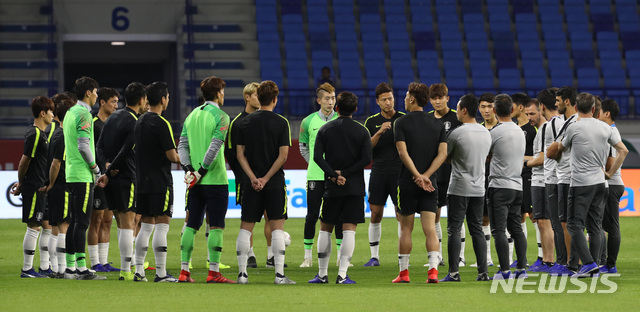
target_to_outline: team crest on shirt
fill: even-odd
[[[447,131],[448,132],[451,128],[451,122],[449,121],[445,121],[444,124],[445,131]]]

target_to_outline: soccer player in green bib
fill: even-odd
[[[210,228],[208,239],[208,246],[210,257],[209,274],[207,278],[207,283],[236,283],[221,275],[219,271],[221,254],[223,243],[223,232],[228,204],[228,183],[224,155],[221,151],[229,126],[229,117],[221,108],[224,102],[224,90],[226,83],[220,78],[212,76],[201,81],[200,88],[205,100],[204,104],[194,109],[185,120],[179,142],[178,151],[182,165],[186,172],[185,181],[188,185],[186,206],[189,213],[187,224],[181,239],[181,271],[178,282],[196,282],[190,277],[189,263],[193,249],[195,235],[201,226],[206,211]]]
[[[305,251],[303,263],[299,267],[311,267],[313,262],[312,259],[312,251],[315,232],[315,226],[318,220],[320,212],[320,208],[324,191],[324,173],[320,167],[316,164],[312,157],[314,149],[317,133],[321,126],[330,121],[335,119],[339,116],[334,110],[336,99],[334,87],[328,83],[324,83],[318,87],[316,91],[317,97],[317,102],[320,106],[320,110],[309,115],[301,121],[299,140],[299,146],[300,152],[304,159],[308,162],[307,175],[307,212],[304,229],[304,247]],[[342,238],[342,229],[336,229],[336,239],[339,250]]]
[[[95,160],[95,148],[92,117],[90,111],[96,101],[98,84],[93,78],[83,77],[76,80],[75,88],[78,101],[66,114],[63,122],[65,126],[63,130],[66,156],[65,169],[71,219],[66,238],[66,252],[67,268],[65,272],[65,278],[71,278],[75,275],[76,279],[106,279],[106,277],[99,276],[87,269],[85,252],[86,234],[90,221],[91,209],[88,204],[93,203],[93,193],[94,183],[101,172]]]

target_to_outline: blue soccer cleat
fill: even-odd
[[[599,275],[595,275],[599,272],[599,266],[594,262],[592,262],[592,263],[584,265],[582,267],[577,273],[572,275],[571,277],[575,278],[592,277],[596,277]]]
[[[528,275],[526,270],[517,270],[515,273],[515,279],[524,279],[528,278]]]
[[[328,282],[328,277],[326,276],[320,277],[317,273],[316,276],[312,279],[308,281],[308,283],[317,284],[327,284]]]
[[[371,258],[365,265],[364,263],[364,267],[369,267],[380,266],[379,260],[376,258]]]
[[[498,271],[494,276],[489,279],[492,280],[507,280],[512,278],[511,273],[511,271],[504,272],[500,271]]]
[[[350,279],[348,275],[344,278],[342,278],[339,274],[336,280],[336,284],[356,284],[356,282]]]
[[[20,277],[23,278],[49,278],[47,277],[49,276],[43,275],[37,272],[32,268],[31,269],[24,271],[26,270],[21,270],[21,274]]]
[[[111,265],[112,262],[110,262],[102,266],[105,269],[109,271],[107,272],[117,272],[121,271],[121,270],[112,266]]]
[[[461,281],[459,273],[457,273],[453,275],[450,272],[446,277],[440,280],[440,282],[459,282]]]

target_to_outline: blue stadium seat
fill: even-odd
[[[595,89],[600,88],[600,73],[598,69],[594,68],[578,68],[577,73],[578,87],[588,89]]]
[[[516,90],[521,90],[520,78],[520,71],[516,68],[503,68],[498,70],[498,74],[499,84],[501,92],[511,93]]]

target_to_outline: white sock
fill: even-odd
[[[514,242],[513,238],[511,236],[510,232],[507,230],[505,230],[505,232],[507,237],[509,249],[509,264],[513,263],[513,258]]]
[[[255,253],[254,252],[253,247],[250,247],[250,249],[248,253],[248,257],[255,257]]]
[[[132,255],[131,258],[132,265],[135,265],[136,253],[135,242],[137,238],[137,235],[134,235],[133,238],[131,248],[132,246],[131,251],[132,252],[131,255]],[[134,232],[135,234],[135,229]]]
[[[247,258],[248,258],[247,254],[250,249],[250,242],[251,232],[240,228],[236,243],[237,258],[239,269],[239,273],[247,273]]]
[[[461,227],[460,235],[461,239],[460,259],[461,261],[465,261],[465,255],[466,237],[466,230],[464,224],[464,222]]]
[[[272,245],[274,256],[274,260],[275,270],[276,274],[284,275],[285,246],[284,241],[284,230],[272,230]]]
[[[267,259],[270,259],[274,257],[273,249],[272,246],[267,246],[267,250],[268,256],[267,254]]]
[[[153,237],[152,246],[154,251],[156,270],[156,275],[161,278],[166,276],[166,263],[168,243],[167,242],[167,236],[169,229],[169,224],[160,223],[155,225],[155,232]]]
[[[439,255],[440,259],[438,260],[442,260],[441,256],[442,254],[442,230],[441,223],[439,220],[435,225],[435,229],[437,237],[439,241],[439,247],[440,245],[439,251]]]
[[[48,246],[50,262],[50,267],[53,272],[57,272],[58,266],[58,261],[56,248],[57,244],[58,236],[56,235],[51,235],[49,239],[49,243]]]
[[[542,246],[541,241],[541,236],[540,232],[537,221],[535,224],[534,222],[534,226],[536,233],[536,238],[538,249],[537,247],[538,253],[538,258],[543,258]]]
[[[87,248],[89,255],[91,266],[93,266],[97,264],[99,264],[99,258],[98,245],[88,245]]]
[[[437,269],[438,267],[440,256],[440,255],[439,251],[430,251],[428,252],[429,266],[429,270],[433,269],[433,268]]]
[[[40,260],[40,267],[42,270],[46,270],[50,268],[49,255],[48,247],[49,243],[49,239],[51,235],[51,229],[42,229],[42,233],[41,233],[39,242]]]
[[[106,265],[108,262],[109,242],[105,242],[107,243],[99,243],[98,246],[99,263]]]
[[[205,224],[205,237],[207,242],[208,240],[208,239],[210,231],[210,226],[209,224]],[[207,260],[209,263],[210,257],[209,248],[205,248],[207,249]]]
[[[64,273],[64,272],[66,268],[66,233],[59,233],[58,235],[58,239],[56,249],[58,260],[58,273]]]
[[[399,262],[399,270],[400,272],[408,269],[409,265],[409,262],[410,254],[398,254]]]
[[[381,235],[381,223],[370,223],[368,230],[369,241],[371,254],[371,258],[374,258],[379,259],[379,246]]]
[[[401,226],[400,222],[398,222],[397,229],[398,238],[402,237],[401,236],[402,231],[401,230]]]
[[[486,242],[487,250],[487,261],[488,263],[492,263],[491,252],[490,248],[491,244],[491,233],[490,226],[482,226],[483,234],[484,232]]]
[[[527,228],[526,221],[521,223],[522,230],[526,241],[527,238],[528,240],[528,233]]]
[[[33,260],[37,243],[39,232],[38,230],[30,229],[32,228],[27,228],[23,241],[23,249],[24,255],[23,266],[23,270],[26,271],[33,267]]]
[[[343,238],[341,246],[341,251],[340,264],[339,268],[338,275],[344,278],[346,277],[348,268],[355,248],[355,231],[347,231],[343,230]]]
[[[305,249],[305,252],[304,259],[312,259],[312,253],[313,249]]]
[[[137,237],[136,236],[135,250],[136,248],[135,265],[135,272],[141,274],[139,275],[145,276],[144,268],[144,264],[149,244],[149,240],[156,225],[142,222],[141,224],[141,228]]]
[[[120,229],[120,235],[118,243],[119,247],[121,262],[121,270],[124,272],[130,272],[131,270],[132,255],[133,249],[133,241],[134,237],[133,236],[134,230],[130,229]]]
[[[319,271],[318,275],[321,277],[328,276],[328,265],[332,250],[331,238],[331,234],[332,233],[320,230],[319,232],[317,244],[318,260]]]

